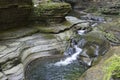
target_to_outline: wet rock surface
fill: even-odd
[[[108,50],[110,46],[109,42],[107,41],[103,35],[98,32],[91,31],[93,32],[89,32],[84,35],[80,36],[82,35],[78,35],[74,37],[69,45],[69,46],[66,51],[67,54],[68,52],[68,55],[73,55],[71,54],[75,53],[75,50],[73,45],[77,45],[78,47],[83,49],[84,50],[80,53],[79,58],[81,60],[88,66],[90,66],[94,65],[94,64],[99,58],[99,57],[104,55]]]
[[[105,38],[102,33],[101,31],[96,32],[96,28],[95,30],[94,28],[92,32],[89,32],[89,25],[90,23],[85,20],[81,20],[77,19],[78,21],[78,22],[76,22],[76,18],[71,18],[73,19],[67,17],[67,19],[69,22],[65,23],[64,22],[62,26],[61,24],[51,25],[51,27],[41,27],[41,25],[38,26],[34,25],[34,28],[30,27],[31,28],[26,28],[25,32],[24,30],[25,33],[18,34],[21,32],[21,31],[25,29],[25,28],[19,28],[19,30],[16,29],[12,31],[12,29],[8,31],[12,32],[8,35],[7,36],[8,32],[7,31],[2,34],[0,34],[1,35],[0,48],[0,62],[2,66],[0,66],[1,70],[1,79],[3,79],[4,80],[5,78],[11,80],[15,79],[15,80],[19,79],[23,80],[24,75],[23,72],[23,68],[28,65],[29,62],[37,58],[45,56],[52,56],[58,54],[59,54],[65,50],[66,49],[65,47],[69,42],[70,38],[74,37],[75,39],[77,43],[78,41],[78,45],[80,48],[84,48],[82,53],[81,55],[80,62],[82,59],[82,61],[88,65],[88,64],[92,62],[92,65],[96,64],[100,59],[101,57],[102,54],[103,56],[105,49],[106,51],[109,47],[109,44],[107,43],[106,42]],[[82,36],[80,35],[77,36],[73,33],[75,33],[80,30],[82,30],[82,29],[87,31],[87,33],[86,34]],[[70,48],[70,47],[68,48],[74,52],[74,51],[73,47]],[[75,24],[77,25],[75,25],[71,28],[69,27],[73,24]],[[20,36],[14,36],[13,32],[14,33],[17,33],[15,34]],[[60,31],[63,30],[63,32],[58,33],[56,33]],[[69,28],[68,30],[64,30],[67,28]],[[14,72],[15,72],[19,75],[16,75]],[[79,22],[80,20],[80,22],[84,22],[82,23],[79,23]],[[15,71],[13,72],[10,71],[13,70]],[[80,24],[77,24],[75,23],[78,23]],[[93,28],[95,27],[90,27]],[[49,33],[52,32],[54,33]],[[104,49],[103,46],[103,45],[104,45]],[[100,57],[95,57],[98,56]],[[99,45],[99,49],[98,47]],[[103,55],[102,53],[103,51]],[[70,54],[72,54],[71,52]],[[56,27],[57,26],[59,27]],[[76,39],[75,37],[76,36]],[[90,54],[87,54],[88,53]]]
[[[76,48],[83,48],[83,50],[79,56],[78,60],[69,67],[69,66],[63,69],[61,73],[60,69],[57,75],[55,75],[56,79],[61,80],[59,73],[64,76],[63,72],[65,71],[68,76],[71,80],[75,77],[79,77],[81,75],[79,67],[84,67],[76,63],[84,64],[84,66],[86,66],[97,65],[92,67],[87,71],[85,73],[80,79],[81,80],[102,80],[104,73],[101,71],[102,67],[102,62],[104,62],[104,58],[108,58],[113,53],[119,54],[119,46],[117,47],[112,47],[112,51],[111,49],[108,53],[105,52],[109,49],[110,45],[109,42],[115,45],[119,45],[120,43],[120,34],[119,27],[120,29],[119,22],[120,22],[118,18],[119,16],[117,18],[113,18],[109,21],[110,20],[107,21],[106,17],[103,17],[92,14],[89,14],[85,13],[85,15],[77,18],[72,16],[67,16],[66,19],[68,22],[63,23],[59,24],[56,23],[51,25],[47,24],[48,25],[39,24],[39,20],[35,21],[35,24],[33,21],[34,24],[25,25],[24,22],[26,22],[29,14],[30,13],[32,4],[30,0],[29,1],[25,0],[0,0],[0,12],[1,10],[0,17],[0,26],[1,24],[0,30],[7,29],[8,27],[9,29],[4,31],[0,31],[0,80],[24,80],[25,76],[26,75],[28,75],[27,79],[29,80],[28,78],[29,76],[33,78],[35,76],[33,76],[26,74],[24,75],[24,72],[28,70],[28,72],[26,73],[32,73],[37,74],[33,71],[35,70],[29,70],[36,68],[36,71],[40,67],[44,68],[47,63],[46,59],[48,59],[51,61],[48,63],[54,62],[54,59],[59,61],[61,57],[56,57],[56,55],[63,56],[63,54],[64,50],[67,54],[64,56],[69,58],[75,51],[76,50],[73,45],[77,45],[78,47]],[[70,11],[70,7],[68,4],[67,7],[64,12],[64,6],[59,9],[55,9],[61,11],[58,15],[56,12],[55,18],[57,16],[54,20],[52,18],[45,15],[44,16],[51,19],[47,19],[48,23],[50,20],[55,21],[60,17],[60,19],[65,17],[68,12],[68,7]],[[52,69],[48,75],[47,80],[48,80],[49,76],[55,76],[50,74],[56,72],[59,68],[60,67],[56,68],[54,65],[55,70],[50,68],[52,67],[51,66],[46,70]],[[119,9],[119,5],[114,5],[109,9],[115,9],[115,10]],[[34,66],[29,69],[28,65],[31,64],[29,65],[35,64]],[[49,15],[49,9],[48,12],[44,13],[44,11],[41,13]],[[55,12],[53,9],[50,15],[51,17],[54,12]],[[42,16],[40,15],[36,15],[38,19]],[[72,69],[79,72],[77,73],[71,70]],[[40,0],[36,0],[37,2],[38,5],[39,1]],[[79,5],[75,8],[79,9]],[[73,65],[77,66],[75,67],[77,68],[73,68]],[[45,75],[41,78],[45,79]],[[63,70],[65,69],[69,68],[68,69],[70,70]],[[77,32],[80,35],[76,35]],[[52,80],[55,78],[51,77]],[[43,65],[41,67],[41,64],[45,64]],[[111,21],[111,24],[108,23]],[[15,26],[17,25],[17,29]],[[85,32],[84,36],[83,32]],[[15,28],[12,28],[9,27],[13,27]],[[38,13],[40,13],[39,10]],[[22,26],[20,24],[21,22]],[[36,63],[33,62],[36,61]],[[75,73],[75,75],[71,75],[74,74]],[[45,59],[42,58],[47,58]],[[38,72],[39,74],[39,69]],[[84,69],[83,72],[85,71]],[[37,76],[38,78],[38,73]]]
[[[105,54],[106,55],[102,57],[101,61],[97,63],[98,64],[94,66],[89,69],[82,75],[80,79],[77,80],[104,80],[104,76],[105,74],[104,69],[105,63],[104,62],[108,59],[115,54],[118,55],[119,55],[119,50],[120,52],[119,47],[120,46],[116,47],[111,47],[111,49]],[[110,79],[113,80],[118,80],[116,79]],[[119,78],[117,79],[119,80]]]
[[[28,64],[26,68],[24,69],[26,69],[25,74],[26,75],[25,78],[27,80],[38,80],[36,79],[43,80],[57,80],[55,79],[60,80],[65,80],[63,79],[68,80],[72,80],[76,78],[81,75],[80,73],[84,72],[87,68],[86,66],[86,68],[82,65],[77,63],[80,61],[75,61],[74,63],[70,64],[67,66],[61,66],[63,65],[59,66],[55,65],[55,63],[59,61],[62,57],[63,56],[49,56],[47,57],[39,58],[35,60],[34,60]],[[35,66],[30,66],[33,65]],[[42,75],[39,75],[40,74]]]
[[[19,30],[16,29],[12,31],[12,29],[7,32],[7,31],[1,34],[0,33],[1,38],[0,43],[0,64],[3,66],[0,66],[1,70],[1,75],[0,73],[1,79],[2,80],[6,79],[11,80],[16,80],[18,79],[23,80],[24,76],[24,72],[23,70],[29,63],[29,62],[33,61],[37,58],[40,58],[41,61],[41,57],[50,56],[52,57],[54,55],[59,54],[64,51],[65,51],[67,44],[69,44],[69,42],[70,38],[74,38],[76,41],[77,42],[70,44],[77,44],[81,48],[83,48],[83,52],[82,52],[80,60],[88,65],[91,66],[91,62],[93,66],[94,65],[99,61],[102,59],[100,58],[104,56],[103,55],[109,47],[109,43],[107,41],[106,43],[106,38],[104,37],[104,33],[98,29],[97,30],[90,26],[91,23],[85,20],[81,20],[73,17],[67,17],[68,22],[66,23],[53,25],[49,25],[52,27],[41,27],[41,25],[34,25],[34,29],[33,27],[27,28],[19,28]],[[86,31],[85,35],[81,36],[82,35],[75,35],[75,33],[80,33],[78,32],[82,30],[84,30]],[[66,56],[70,56],[72,53],[73,52],[74,54],[74,48],[72,47],[68,47],[71,53]],[[89,32],[89,27],[92,28],[93,31]],[[64,32],[56,33],[62,30]],[[24,33],[19,33],[24,30]],[[13,70],[15,72],[10,72]],[[79,23],[79,22],[83,22],[84,23]],[[72,28],[71,25],[74,25]],[[66,28],[69,28],[67,31]],[[16,33],[16,35],[12,34],[15,33]],[[11,33],[8,35],[6,34]],[[79,20],[78,21],[78,22],[75,21]],[[15,74],[16,72],[17,74],[17,75]],[[78,23],[80,24],[75,24]],[[107,29],[109,32],[108,28]]]
[[[58,79],[59,80],[63,79],[68,80],[75,80],[72,78],[72,79],[70,78],[66,79],[66,75],[71,75],[71,76],[74,74],[67,68],[66,70],[67,64],[63,61],[67,61],[67,58],[69,62],[69,57],[70,58],[69,56],[71,56],[75,54],[76,54],[76,49],[74,45],[77,45],[79,49],[80,48],[84,49],[83,50],[82,53],[81,51],[79,57],[75,58],[75,62],[79,62],[77,64],[83,65],[85,68],[85,66],[87,67],[93,65],[95,65],[95,62],[99,61],[99,57],[100,58],[106,53],[109,48],[109,43],[101,32],[93,31],[94,32],[90,32],[83,34],[76,35],[71,37],[72,38],[73,38],[70,42],[65,52],[66,54],[65,53],[66,58],[63,60],[61,60],[63,58],[58,58],[56,59],[60,59],[56,61],[57,60],[53,57],[55,56],[49,56],[48,54],[48,57],[41,57],[32,61],[26,66],[25,75],[26,79],[30,80],[31,79],[35,80],[38,79],[43,80],[41,79],[50,80],[54,80]],[[81,23],[81,24],[76,25],[72,28],[70,29],[78,28],[78,34],[82,29],[86,31],[86,30],[90,28],[85,28],[89,26],[90,25],[82,25],[85,23]],[[71,17],[67,18],[67,20],[73,24],[78,23],[80,22],[76,22],[73,20],[77,20],[81,22],[85,20],[80,20],[76,18],[72,17],[72,20]],[[54,66],[55,63],[57,63],[61,64],[62,67],[58,67]],[[76,74],[76,75],[80,76],[81,72],[78,70],[74,72],[78,74]],[[72,61],[70,62],[71,64],[68,63],[71,70],[72,67],[70,67],[73,63],[75,65],[74,61]],[[49,61],[45,61],[44,59],[49,59]],[[57,68],[61,69],[60,71],[56,70]],[[33,71],[30,69],[35,69],[35,73],[34,70]],[[58,73],[56,75],[52,74],[54,73]],[[67,73],[68,74],[64,75],[63,74],[63,73]],[[41,74],[41,77],[39,77],[39,74]],[[41,72],[44,73],[42,76]],[[34,67],[30,65],[35,65]],[[53,69],[49,69],[51,68],[51,65]],[[43,71],[48,70],[45,72]],[[58,55],[59,57],[61,56],[59,55]],[[79,71],[79,73],[76,72]],[[50,76],[50,78],[47,77]],[[43,64],[42,66],[40,65]],[[77,66],[76,69],[78,68]],[[65,71],[68,70],[70,71]],[[85,71],[84,69],[83,72]],[[75,31],[74,29],[73,31]],[[74,58],[72,59],[74,60]],[[64,67],[63,65],[64,63]],[[59,62],[60,60],[60,63]],[[53,67],[52,65],[53,64]],[[45,76],[46,75],[48,76]]]
[[[10,80],[23,80],[24,76],[23,71],[25,65],[29,63],[28,62],[42,56],[46,56],[50,55],[59,54],[64,51],[66,45],[66,41],[65,37],[67,36],[69,39],[70,35],[69,32],[62,33],[58,34],[52,34],[40,33],[38,29],[30,28],[24,31],[26,32],[22,34],[19,33],[26,28],[20,28],[18,29],[12,30],[12,29],[7,32],[7,31],[2,34],[1,33],[0,48],[0,79],[3,80],[7,79]],[[37,33],[36,34],[36,29],[37,29]],[[31,31],[33,31],[32,35],[31,32]],[[67,33],[68,35],[65,34]],[[35,29],[35,33],[34,31]],[[30,34],[29,32],[30,30]],[[8,34],[10,35],[7,35]]]
[[[91,66],[94,59],[94,58],[99,59],[96,57],[101,56],[106,52],[109,47],[109,43],[104,41],[105,39],[102,35],[98,36],[95,36],[95,34],[98,35],[97,32],[92,34],[90,34],[83,36],[83,39],[81,35],[77,35],[77,38],[76,35],[70,44],[71,45],[66,48],[68,48],[65,52],[66,54],[61,57],[61,55],[53,56],[49,56],[48,54],[48,57],[41,57],[32,61],[27,65],[26,64],[25,71],[25,79],[28,80],[37,80],[35,79],[44,80],[62,80],[71,80],[75,79],[74,73],[76,74],[76,78],[80,76],[88,67],[89,66]],[[76,54],[77,52],[77,49],[81,49],[80,50],[80,52],[78,51],[81,54],[76,58],[72,55]],[[79,48],[75,48],[75,45],[79,46],[77,47]],[[82,41],[80,41],[84,39],[86,40]],[[35,65],[36,66],[31,66],[31,65]],[[83,49],[82,53],[81,50],[82,49]],[[59,67],[60,71],[58,69]],[[73,41],[76,40],[75,42]],[[55,73],[57,74],[52,74]],[[63,57],[63,61],[62,59]],[[46,60],[47,58],[47,62]],[[73,56],[73,59],[72,57]],[[55,58],[56,57],[58,58]],[[73,70],[75,71],[72,71]],[[39,75],[40,74],[42,75]]]

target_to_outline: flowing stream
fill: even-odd
[[[103,36],[97,32],[90,32],[92,31],[88,29],[90,28],[84,28],[76,31],[77,32],[76,37],[72,38],[70,43],[69,43],[67,48],[66,49],[64,53],[64,55],[56,55],[41,57],[34,60],[29,63],[28,64],[25,68],[25,80],[77,80],[83,73],[84,72],[91,66],[92,66],[92,62],[100,56],[104,55],[109,48],[109,44]],[[101,17],[99,17],[88,15],[82,17],[83,20],[82,21],[86,21],[85,20],[86,19],[91,21],[92,20],[102,23],[100,22],[104,22],[104,19]],[[81,21],[79,18],[74,17],[70,16],[72,17],[66,17],[66,19],[68,19],[72,22],[70,23],[77,22],[81,22]],[[90,26],[93,27],[95,26],[92,26],[98,24],[96,23],[92,23],[94,24]],[[76,16],[81,16],[79,15],[78,15]]]
[[[57,61],[58,63],[60,59],[61,61],[61,57],[57,56],[53,57],[46,57],[42,59],[35,60],[33,64],[32,62],[27,69],[28,72],[29,70],[29,74],[27,75],[30,75],[25,78],[28,80],[74,80],[76,76],[77,77],[81,75],[80,73],[84,72],[86,69],[83,65],[79,64],[78,65],[79,61],[77,60],[75,60],[70,63],[71,64],[65,65],[55,65]],[[40,64],[35,64],[35,63],[39,63]],[[32,67],[32,68],[30,67],[31,65]],[[34,70],[34,71],[32,70],[33,68]]]
[[[80,37],[86,35],[85,30],[78,30],[78,36],[79,36],[77,40],[73,38],[70,44],[64,53],[64,55],[55,55],[43,57],[38,58],[32,61],[26,66],[25,71],[25,80],[75,80],[81,76],[83,72],[84,72],[91,66],[93,58],[94,58],[107,51],[108,46],[106,47],[107,44],[106,43],[103,39],[97,40],[100,42],[97,42],[93,43],[94,39],[93,37],[93,41],[90,41],[83,37]],[[94,36],[93,34],[92,36]],[[91,54],[92,52],[92,56]],[[104,45],[106,46],[103,46]]]
[[[76,76],[77,79],[81,74],[82,73],[87,69],[87,66],[83,65],[78,58],[82,51],[82,48],[80,48],[76,45],[74,45],[75,52],[68,56],[68,54],[66,51],[64,54],[65,56],[58,55],[45,57],[39,58],[35,60],[28,64],[28,66],[26,68],[26,73],[25,71],[26,79],[27,80],[74,80]],[[84,32],[82,31],[78,33],[84,34]]]
[[[77,47],[77,45],[74,46],[74,47],[76,51],[76,52],[72,54],[74,55],[70,55],[72,56],[66,58],[65,60],[61,60],[61,61],[55,63],[54,65],[57,66],[66,66],[70,64],[74,61],[78,59],[77,58],[82,51],[82,49]]]

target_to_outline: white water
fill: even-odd
[[[61,60],[60,61],[55,63],[54,65],[57,66],[65,66],[72,63],[73,61],[77,60],[77,58],[82,51],[82,49],[78,47],[76,46],[78,45],[74,45],[74,47],[76,51],[75,53],[71,53],[74,55],[70,55],[72,56],[65,58],[67,59]],[[78,34],[80,35],[84,35],[84,34],[86,30],[78,30]]]
[[[34,5],[34,7],[36,7],[43,1],[41,0],[32,0],[32,1]]]
[[[69,22],[73,24],[79,23],[80,22],[85,22],[86,24],[86,21],[84,20],[82,20],[73,16],[66,16],[65,19]],[[85,23],[81,23],[83,24]]]
[[[65,66],[72,63],[73,61],[77,60],[78,55],[82,52],[82,49],[77,47],[77,45],[74,46],[76,50],[76,53],[72,53],[74,54],[72,55],[69,57],[68,57],[65,59],[55,63],[54,65],[57,66]]]
[[[84,34],[86,30],[78,30],[78,34],[80,35],[84,35]]]
[[[34,3],[34,7],[37,7],[39,5],[35,4]]]

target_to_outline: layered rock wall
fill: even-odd
[[[30,0],[0,0],[0,30],[16,26],[19,27],[17,26],[21,24],[22,25],[23,25],[27,23],[29,14],[30,14],[32,3],[32,1]]]

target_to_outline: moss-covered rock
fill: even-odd
[[[119,15],[120,13],[120,11],[115,9],[103,8],[102,10],[101,8],[101,13],[107,15]]]
[[[111,22],[99,25],[98,27],[103,33],[107,40],[109,40],[111,43],[119,45],[117,44],[120,44],[120,34],[119,36],[120,32],[120,18],[117,18],[115,19]]]
[[[97,65],[94,66],[88,69],[78,80],[104,80],[104,77],[106,77],[106,74],[108,78],[108,70],[110,69],[111,72],[111,69],[115,69],[120,70],[116,68],[118,68],[119,68],[120,65],[118,64],[120,64],[119,61],[120,60],[119,57],[120,53],[119,55],[120,49],[119,50],[120,47],[112,47],[102,58],[97,64]],[[112,55],[116,54],[118,56],[115,57]],[[119,71],[118,71],[116,75],[119,75]],[[115,65],[113,64],[115,64],[117,63],[117,65],[113,66]],[[119,67],[115,68],[117,66]],[[110,76],[109,79],[111,76],[110,74]],[[107,64],[106,62],[107,60]],[[105,80],[107,80],[106,78]]]
[[[105,73],[106,73],[104,77],[104,80],[110,80],[111,76],[114,78],[120,78],[120,56],[116,55],[113,56],[109,58],[109,59],[105,61]]]
[[[71,6],[69,4],[65,3],[56,3],[50,2],[48,3],[42,3],[38,5],[35,7],[34,6],[34,11],[32,17],[33,20],[37,20],[47,22],[60,22],[64,20],[64,18],[68,13],[71,9]]]
[[[11,39],[15,38],[13,39],[22,37],[26,36],[31,35],[39,31],[35,28],[28,26],[22,26],[24,27],[19,26],[18,27],[5,30],[1,31],[0,32],[0,40]]]
[[[120,3],[118,3],[120,2],[116,3],[107,7],[104,8],[104,6],[101,10],[101,13],[107,15],[120,15]]]

